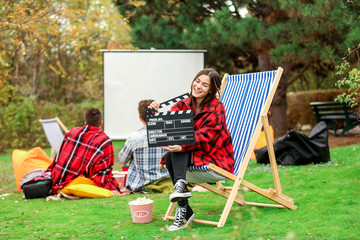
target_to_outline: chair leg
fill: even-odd
[[[222,182],[221,181],[217,181],[216,184],[217,188],[223,191],[225,188],[222,184]]]
[[[334,132],[335,135],[338,136],[337,134],[337,130],[334,122],[332,121],[330,121],[329,124],[331,128]]]
[[[234,182],[233,189],[232,189],[228,198],[226,204],[222,213],[219,221],[217,227],[222,227],[224,226],[233,204],[237,195],[241,182],[242,179],[241,179],[237,177],[236,181]]]
[[[55,151],[52,147],[51,149],[51,152],[50,157],[53,161],[55,156]]]
[[[219,186],[217,182],[217,187],[215,187],[209,184],[205,183],[198,183],[200,186],[225,198],[228,198],[233,188],[230,189],[227,187],[222,186],[221,181],[220,183],[221,186]],[[235,198],[234,201],[240,205],[244,205],[245,204],[244,197],[241,195],[237,193]]]
[[[175,202],[171,202],[165,215],[163,218],[163,220],[168,221],[171,219],[168,217],[172,216],[172,214],[174,211],[177,203]]]
[[[343,128],[341,135],[342,136],[344,136],[345,132],[349,131],[350,130],[356,126],[354,125],[350,125],[352,124],[347,123]]]
[[[274,151],[273,144],[271,138],[270,128],[269,125],[268,118],[266,115],[261,117],[265,134],[267,144],[270,163],[272,171],[273,178],[275,187],[276,193],[277,196],[281,196],[282,192],[280,181],[278,173],[276,159]]]

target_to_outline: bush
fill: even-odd
[[[289,93],[287,96],[287,102],[288,106],[287,111],[287,125],[288,129],[294,129],[298,130],[302,127],[300,126],[309,125],[313,126],[316,125],[316,119],[311,109],[310,102],[330,102],[335,100],[336,96],[346,91],[346,90],[335,89],[333,90],[320,90],[304,92],[296,93]]]
[[[37,101],[30,98],[26,98],[16,102],[10,102],[6,107],[2,106],[0,109],[0,114],[3,116],[0,120],[0,135],[2,136],[0,139],[0,152],[3,152],[7,149],[26,149],[40,146],[41,147],[50,147],[45,135],[41,124],[39,123],[39,119],[43,119],[59,117],[69,130],[70,128],[77,126],[82,126],[84,123],[84,111],[90,107],[96,107],[100,108],[101,104],[100,102],[94,102],[88,101],[80,103],[65,104],[61,102],[57,103],[51,103],[43,101]]]
[[[352,107],[360,113],[360,55],[359,57],[360,49],[360,44],[354,49],[349,51],[348,55],[343,59],[343,62],[335,67],[336,71],[336,75],[341,76],[343,79],[339,79],[335,85],[340,88],[347,88],[347,91],[338,96],[336,100],[340,102],[344,102],[348,104],[348,105]],[[351,56],[352,58],[353,65],[348,62],[351,61]]]
[[[82,126],[84,123],[84,111],[90,107],[98,107],[103,111],[101,101],[86,101],[79,103],[64,104],[63,102],[53,103],[42,101],[37,101],[30,98],[26,98],[22,100],[11,102],[6,106],[0,107],[0,113],[3,117],[0,120],[0,153],[8,149],[26,149],[36,147],[50,147],[41,125],[38,120],[50,118],[59,117],[68,129],[77,126]],[[301,126],[308,125],[315,126],[316,120],[309,104],[310,102],[321,101],[334,101],[336,96],[346,91],[344,90],[334,89],[336,90],[323,90],[295,93],[289,93],[287,97],[288,108],[287,113],[287,123],[288,129],[294,129],[299,130]]]

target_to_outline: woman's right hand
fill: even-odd
[[[160,107],[160,104],[158,102],[154,101],[148,106],[148,108],[156,110]]]

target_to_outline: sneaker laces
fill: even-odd
[[[188,182],[182,179],[180,179],[175,183],[174,188],[175,192],[183,192],[185,189],[187,183]]]
[[[176,210],[174,225],[178,227],[181,227],[179,226],[183,225],[183,219],[185,218],[186,212],[186,207],[181,207],[179,206]]]

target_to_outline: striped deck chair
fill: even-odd
[[[296,209],[292,199],[282,194],[272,142],[267,115],[273,98],[282,74],[283,69],[279,67],[276,71],[270,71],[255,73],[235,75],[228,75],[224,77],[222,86],[225,86],[221,99],[226,109],[226,119],[227,125],[232,137],[235,158],[234,175],[212,164],[207,166],[197,167],[189,167],[187,170],[187,181],[197,184],[227,199],[227,201],[220,218],[218,222],[195,219],[193,221],[199,223],[214,225],[218,227],[224,226],[232,206],[234,202],[244,206],[246,205],[270,207]],[[243,179],[246,170],[259,135],[263,127],[265,134],[269,151],[270,162],[274,181],[274,188],[262,189]],[[244,200],[244,196],[239,194],[240,186],[241,185],[250,191],[255,192],[277,203],[278,204],[271,204],[248,202]],[[172,215],[177,203],[171,203],[164,217],[164,221],[175,220]],[[234,182],[232,187],[225,187],[221,184],[221,180],[230,180]],[[216,183],[216,187],[210,184],[208,183]]]
[[[42,125],[46,136],[51,146],[51,154],[50,158],[54,160],[54,152],[58,153],[59,150],[61,146],[64,136],[63,130],[66,134],[69,130],[66,127],[58,117],[55,118],[51,119],[39,119],[39,121]]]

